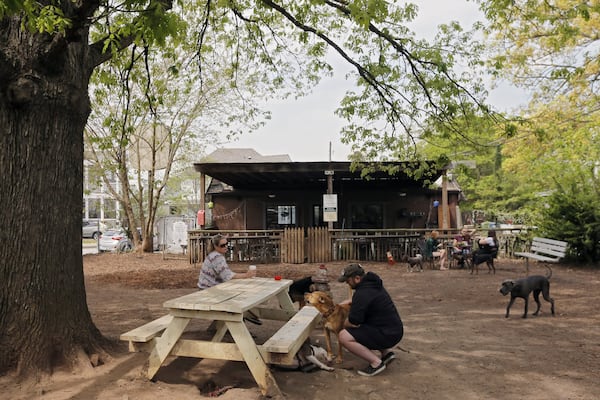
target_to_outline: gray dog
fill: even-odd
[[[537,304],[537,308],[533,315],[538,315],[541,305],[539,298],[540,291],[542,294],[544,299],[551,304],[551,312],[553,316],[555,314],[554,305],[554,299],[550,296],[549,291],[550,285],[549,280],[552,275],[552,271],[547,265],[546,267],[549,272],[546,276],[537,275],[515,280],[504,280],[500,289],[500,293],[505,296],[509,293],[511,294],[511,298],[506,310],[506,314],[505,317],[508,318],[510,309],[517,297],[523,298],[525,302],[523,318],[527,318],[529,295],[533,290],[533,298]]]
[[[421,272],[423,272],[423,256],[420,254],[418,254],[414,257],[410,257],[407,255],[405,255],[401,258],[401,262],[406,262],[407,264],[407,272],[412,272],[416,267]]]

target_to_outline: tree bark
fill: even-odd
[[[94,62],[88,42],[88,30],[76,18],[86,19],[84,15],[74,15],[76,31],[50,35],[21,30],[19,17],[4,17],[0,23],[0,190],[0,373],[14,371],[22,375],[40,372],[51,372],[55,366],[75,363],[83,350],[86,354],[101,353],[106,342],[94,324],[87,306],[82,263],[81,238],[83,163],[83,131],[89,112],[88,85]]]

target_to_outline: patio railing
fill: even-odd
[[[417,239],[431,232],[431,229],[365,229],[347,230],[337,229],[329,230],[325,227],[287,228],[283,230],[188,230],[188,254],[190,263],[200,263],[204,260],[210,238],[218,233],[228,236],[229,242],[229,249],[226,256],[229,263],[241,262],[262,264],[267,263],[314,263],[336,261],[386,261],[388,251],[396,261],[404,255],[414,256],[418,252]],[[504,257],[512,257],[515,251],[523,251],[527,247],[531,229],[519,226],[495,229],[499,243],[499,256]],[[442,240],[450,241],[458,233],[458,229],[440,230]],[[477,231],[485,235],[489,229],[481,229]]]

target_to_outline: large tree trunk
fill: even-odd
[[[89,112],[88,85],[91,68],[86,29],[79,29],[75,37],[53,36],[21,31],[19,17],[5,17],[0,23],[0,336],[0,372],[15,371],[24,374],[35,372],[51,372],[54,366],[68,364],[84,352],[90,354],[100,350],[104,340],[93,323],[87,306],[82,263],[81,236],[83,166],[83,131]]]

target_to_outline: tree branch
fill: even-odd
[[[376,92],[381,102],[387,105],[398,121],[402,120],[397,112],[393,102],[393,101],[384,93],[394,89],[379,82],[375,76],[358,62],[355,60],[334,41],[332,39],[315,28],[304,24],[291,15],[286,9],[270,0],[261,0],[264,4],[276,10],[296,26],[304,31],[312,33],[321,39],[329,45],[344,59],[353,66],[354,66],[359,74]]]
[[[108,41],[108,36],[105,37],[90,45],[91,67],[92,69],[112,58],[112,51],[103,51],[107,39]],[[165,11],[172,9],[172,0],[157,0],[151,2],[146,9],[139,12],[142,16],[144,13],[155,12],[158,7]],[[136,38],[135,34],[131,34],[120,37],[114,49],[117,53],[130,46],[134,42]],[[135,20],[130,24],[135,26]],[[141,16],[136,19],[143,18]]]

